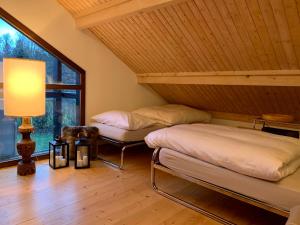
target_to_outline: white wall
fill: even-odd
[[[80,31],[76,28],[72,17],[67,11],[54,0],[0,0],[0,6],[5,10],[16,18],[80,66],[86,70],[86,76],[87,80],[86,84],[86,122],[93,115],[106,110],[117,109],[121,109],[128,110],[143,106],[159,104],[163,104],[164,100],[151,90],[143,86],[137,84],[134,73],[107,48],[98,40],[85,32]]]

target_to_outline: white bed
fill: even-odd
[[[223,167],[242,174],[271,181],[277,181],[294,172],[300,165],[300,143],[299,139],[262,132],[257,130],[247,129],[211,124],[183,124],[155,131],[147,135],[145,139],[149,147],[154,148],[160,147],[172,149],[182,153],[199,159],[217,166]]]
[[[211,164],[192,157],[170,149],[162,148],[159,155],[159,162],[163,165],[175,171],[222,187],[248,196],[281,208],[288,211],[293,207],[300,205],[300,171],[299,169],[291,175],[277,182],[271,182],[243,175],[221,167],[215,166]]]
[[[194,206],[167,193],[157,187],[155,179],[155,170],[157,169],[185,179],[211,189],[284,216],[288,216],[290,210],[300,204],[300,144],[299,139],[266,133],[259,131],[209,124],[192,124],[190,125],[180,125],[155,131],[146,136],[145,140],[148,146],[156,149],[153,154],[151,170],[151,177],[153,188],[159,193],[175,201],[192,208],[225,224],[233,224],[228,221],[212,213]]]
[[[181,105],[168,104],[170,105],[157,106],[141,108],[131,112],[119,110],[109,111],[96,115],[91,118],[92,122],[90,125],[98,128],[101,139],[106,142],[117,145],[121,148],[121,159],[119,164],[104,160],[103,161],[121,169],[123,168],[124,151],[129,148],[140,145],[145,145],[144,139],[146,135],[153,131],[169,126],[172,126],[177,124],[199,122],[209,122],[212,116],[207,112]]]
[[[145,136],[151,132],[166,127],[163,125],[158,124],[149,127],[137,130],[128,130],[100,123],[98,123],[94,122],[89,125],[97,127],[99,130],[99,135],[110,138],[115,140],[119,140],[121,142],[130,142],[143,141]]]

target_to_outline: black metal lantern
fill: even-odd
[[[91,149],[91,145],[87,138],[85,137],[80,137],[78,141],[75,142],[75,169],[90,168],[90,161]]]
[[[70,166],[69,165],[69,144],[61,139],[60,137],[56,137],[54,141],[49,142],[49,166],[54,169],[62,168]]]

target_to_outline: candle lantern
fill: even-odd
[[[54,141],[49,142],[49,166],[54,169],[62,168],[70,166],[69,165],[69,144],[65,141],[62,140],[61,137],[56,137]]]
[[[81,133],[79,133],[78,138],[79,136],[79,141],[78,139],[75,143],[75,169],[90,168],[90,159],[91,149],[91,145],[87,137],[85,132]]]

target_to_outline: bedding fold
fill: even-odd
[[[172,149],[185,154],[212,164],[226,168],[242,174],[271,181],[277,181],[294,172],[300,165],[300,144],[299,139],[267,133],[261,131],[210,124],[193,124],[189,125],[179,125],[152,132],[144,138],[149,147],[153,148],[160,147]]]

